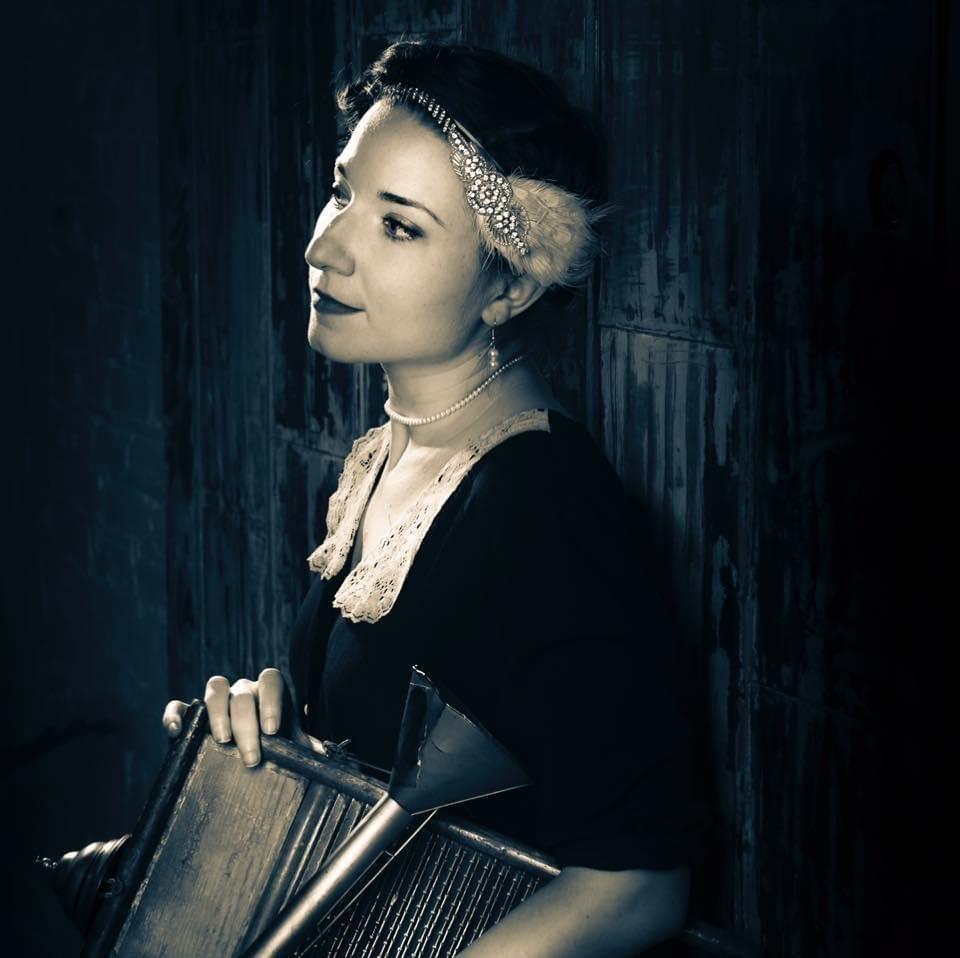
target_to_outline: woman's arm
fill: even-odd
[[[558,877],[539,890],[460,954],[465,958],[626,958],[678,934],[685,922],[690,876],[689,867],[681,866],[670,870],[643,869],[610,871],[578,867],[565,867]]]

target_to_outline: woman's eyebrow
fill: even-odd
[[[429,215],[442,227],[446,230],[446,226],[440,218],[431,210],[426,206],[419,202],[388,191],[379,191],[377,195],[381,200],[419,209],[425,212]],[[337,161],[336,166],[336,170],[345,180],[349,181],[347,170],[343,163]]]
[[[446,228],[445,225],[436,214],[427,207],[419,202],[387,191],[380,191],[377,197],[384,201],[417,208],[425,212],[433,218],[441,227]]]

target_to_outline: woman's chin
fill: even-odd
[[[336,350],[335,337],[331,336],[331,332],[318,318],[315,313],[311,311],[307,334],[308,343],[313,350],[334,361],[343,361],[339,353],[343,350]]]
[[[312,315],[308,324],[307,339],[309,346],[315,351],[326,355],[326,352],[322,328]]]
[[[351,349],[349,343],[337,342],[337,338],[330,329],[318,321],[315,316],[311,316],[308,327],[307,340],[310,347],[330,361],[346,363],[361,363],[370,361],[365,357],[358,355],[355,349]]]

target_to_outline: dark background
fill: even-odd
[[[336,135],[330,87],[403,32],[469,40],[526,58],[559,78],[577,103],[601,114],[611,143],[611,196],[620,206],[592,286],[561,315],[542,359],[560,396],[587,424],[629,487],[657,513],[656,544],[678,592],[675,613],[701,727],[701,787],[714,821],[696,879],[693,914],[763,944],[770,955],[919,954],[938,941],[938,861],[953,859],[941,818],[953,745],[947,720],[957,563],[955,338],[958,249],[958,19],[947,0],[560,2],[148,2],[35,0],[8,13],[4,291],[3,633],[10,719],[4,749],[5,954],[76,954],[80,940],[28,864],[34,853],[54,854],[131,829],[166,747],[158,717],[167,698],[200,695],[208,674],[239,676],[285,660],[285,638],[308,580],[304,557],[322,537],[325,505],[352,439],[382,415],[379,371],[330,365],[306,348],[307,293],[302,251],[325,195]]]

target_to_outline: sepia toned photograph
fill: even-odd
[[[8,33],[4,418],[2,638],[12,719],[3,771],[4,955],[14,958],[845,958],[942,955],[947,949],[952,673],[960,529],[954,283],[960,275],[960,9],[945,0],[36,0],[12,5]]]

